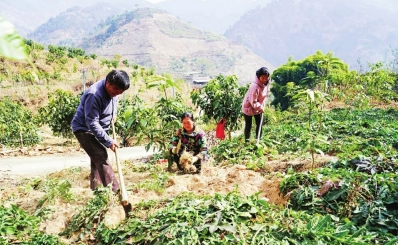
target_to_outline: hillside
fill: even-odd
[[[143,0],[102,0],[101,4],[96,0],[79,1],[75,0],[54,3],[48,0],[38,0],[34,2],[23,0],[15,1],[5,0],[0,2],[0,14],[14,23],[20,33],[26,37],[29,32],[29,37],[43,44],[68,45],[73,45],[91,33],[94,34],[99,23],[114,15],[139,8],[148,7],[165,10],[187,24],[199,29],[225,35],[227,39],[246,46],[256,54],[276,67],[285,63],[291,55],[295,59],[301,59],[320,50],[325,53],[330,51],[353,67],[358,69],[366,66],[368,62],[390,61],[394,59],[391,55],[393,50],[398,46],[397,41],[398,2],[393,0],[345,1],[341,0],[325,3],[313,0],[273,0],[255,0],[251,1],[233,0],[213,0],[209,1],[195,0],[169,0],[153,4]],[[95,3],[104,6],[108,2],[107,8],[99,8]]]
[[[109,16],[116,15],[123,13],[126,9],[107,3],[99,3],[85,8],[77,7],[73,7],[58,15],[54,18],[50,18],[47,22],[41,25],[34,31],[28,34],[27,37],[45,45],[51,44],[54,45],[61,45],[74,46],[78,43],[80,43],[82,38],[94,31],[97,26]]]
[[[358,58],[362,63],[382,61],[389,49],[398,47],[398,26],[394,23],[398,23],[397,4],[390,1],[352,1],[336,0],[326,4],[315,0],[295,1],[281,0],[272,2],[266,6],[248,13],[237,22],[225,33],[226,37],[238,43],[245,45],[256,53],[276,66],[284,64],[291,55],[295,59],[301,59],[320,50],[324,52],[330,51],[353,67],[357,65]]]
[[[47,0],[27,1],[1,0],[0,3],[0,15],[3,16],[13,23],[21,35],[25,35],[32,31],[37,27],[47,21],[52,17],[54,17],[65,9],[67,8],[67,3],[73,1],[61,1],[56,4],[50,4],[51,1]]]
[[[4,0],[0,2],[0,15],[5,17],[15,24],[19,33],[25,36],[33,31],[37,31],[37,28],[46,26],[48,22],[52,22],[61,15],[76,7],[88,10],[94,5],[107,3],[111,5],[113,9],[119,8],[128,11],[134,10],[137,6],[141,7],[150,7],[165,10],[186,22],[200,29],[211,31],[218,34],[222,34],[245,13],[250,10],[259,6],[264,6],[272,0],[256,0],[252,1],[232,0],[213,0],[209,1],[195,0],[172,0],[153,3],[143,0],[87,0],[83,1],[75,0],[56,2],[49,0],[37,0],[33,2],[29,0]],[[91,13],[89,15],[97,15],[97,18],[105,19],[110,16],[108,10]]]
[[[62,1],[42,0],[37,0],[33,1],[27,0],[2,0],[0,3],[0,15],[6,18],[13,23],[20,34],[26,36],[37,28],[60,15],[64,14],[69,9],[74,7],[85,8],[96,5],[96,3],[112,3],[113,8],[123,8],[125,11],[134,9],[135,5],[144,6],[151,6],[152,4],[144,0],[87,0],[83,1],[77,0]],[[106,10],[94,13],[100,18],[106,19],[108,16]]]
[[[165,10],[168,12],[184,21],[189,23],[197,28],[213,32],[218,34],[222,34],[237,21],[247,12],[251,10],[266,6],[266,5],[273,0],[256,0],[252,1],[232,0],[213,0],[209,1],[187,0],[175,0],[171,1],[164,1],[157,3],[154,7]]]
[[[102,57],[112,58],[116,55],[121,55],[131,62],[147,67],[153,67],[160,73],[175,73],[179,74],[192,71],[199,71],[210,76],[221,74],[229,75],[236,74],[242,84],[251,81],[258,66],[267,66],[273,69],[272,65],[252,52],[248,48],[234,43],[219,35],[209,32],[199,30],[195,28],[164,11],[153,9],[140,9],[133,12],[129,12],[105,23],[100,32],[86,40],[81,47],[90,53],[95,53]]]

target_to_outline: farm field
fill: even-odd
[[[337,109],[327,113],[328,122],[334,143],[320,146],[323,151],[330,153],[324,155],[316,154],[315,167],[309,154],[297,154],[299,146],[298,136],[303,133],[300,123],[292,124],[289,117],[283,119],[284,123],[274,124],[265,127],[266,136],[263,144],[254,148],[255,144],[244,145],[240,136],[221,142],[211,150],[213,156],[207,163],[201,175],[188,175],[177,172],[175,166],[171,172],[167,172],[167,164],[158,164],[158,156],[122,162],[130,201],[135,209],[127,220],[117,197],[105,187],[93,193],[88,186],[89,168],[74,167],[47,175],[28,178],[3,178],[1,197],[3,217],[16,218],[23,232],[37,236],[32,239],[59,240],[67,244],[164,244],[178,241],[182,244],[198,244],[206,241],[210,244],[225,244],[256,240],[260,244],[288,244],[292,241],[302,244],[324,244],[394,244],[395,228],[397,166],[396,157],[398,125],[393,120],[398,115],[395,109],[380,109],[349,113],[345,110]],[[13,235],[1,236],[10,242]],[[8,227],[10,233],[18,234]],[[286,142],[279,145],[274,142]],[[367,153],[368,157],[358,152]]]
[[[122,146],[141,146],[158,149],[152,157],[123,161],[123,172],[133,210],[127,217],[118,199],[106,186],[93,191],[89,190],[89,168],[73,167],[49,174],[31,177],[23,176],[17,177],[1,173],[0,200],[0,244],[69,244],[73,245],[98,244],[273,244],[279,245],[302,244],[356,244],[398,244],[398,161],[398,81],[396,72],[379,63],[370,66],[368,72],[361,73],[349,70],[347,65],[332,54],[319,52],[300,61],[290,61],[272,72],[271,96],[264,110],[263,135],[259,141],[244,142],[241,131],[243,123],[240,107],[247,86],[239,86],[236,76],[219,74],[200,89],[193,90],[183,82],[167,74],[160,74],[117,57],[112,60],[97,60],[95,55],[85,55],[83,50],[49,46],[48,51],[39,45],[26,41],[30,48],[29,54],[38,69],[31,69],[31,64],[1,59],[0,79],[3,93],[0,100],[0,139],[3,157],[42,154],[81,154],[70,130],[70,119],[76,108],[82,90],[112,69],[126,69],[134,85],[122,98],[115,129]],[[207,132],[210,156],[200,175],[182,174],[174,168],[169,172],[161,160],[168,158],[167,146],[171,136],[182,125],[178,118],[185,111],[195,111],[197,125]],[[222,141],[214,139],[214,127],[221,117],[226,118],[226,139]],[[84,68],[88,68],[86,80],[79,76]]]

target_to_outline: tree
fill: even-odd
[[[225,77],[220,75],[211,80],[200,90],[193,90],[191,93],[191,98],[194,104],[202,110],[204,111],[206,120],[213,119],[218,122],[221,118],[225,118],[227,120],[226,129],[228,132],[229,138],[231,138],[231,131],[235,130],[239,127],[238,121],[241,115],[241,106],[247,87],[239,87],[237,83],[238,79],[235,75]]]
[[[397,84],[395,74],[381,62],[373,64],[369,64],[370,70],[364,74],[361,75],[360,80],[361,84],[363,84],[365,93],[368,95],[378,99],[385,102],[398,99],[397,91],[394,91],[394,87]]]
[[[315,157],[314,155],[315,151],[322,152],[316,148],[318,142],[324,143],[328,144],[326,136],[320,135],[318,131],[312,130],[315,128],[312,124],[312,117],[314,113],[318,118],[318,122],[320,125],[320,129],[322,128],[321,112],[323,108],[324,102],[329,99],[327,94],[309,89],[305,90],[302,90],[293,95],[292,99],[298,103],[295,103],[295,107],[299,109],[304,109],[308,114],[308,129],[307,133],[303,137],[306,144],[305,149],[309,149],[312,159],[312,168],[315,164]]]
[[[182,113],[191,109],[186,105],[178,94],[174,96],[174,89],[180,90],[177,82],[173,80],[171,76],[167,74],[163,75],[158,75],[148,74],[150,75],[146,81],[146,85],[148,89],[156,88],[163,97],[159,97],[158,101],[155,102],[154,110],[156,110],[156,119],[159,120],[155,126],[147,129],[146,134],[148,141],[146,148],[148,150],[151,146],[159,147],[159,150],[166,150],[171,136],[174,134],[177,128],[181,127],[180,116]],[[168,95],[169,90],[173,90],[173,96]],[[152,73],[155,71],[150,71],[148,72]]]
[[[321,90],[324,92],[328,92],[330,86],[339,84],[344,74],[348,74],[348,66],[338,58],[333,57],[332,53],[323,54],[319,50],[317,53],[306,58],[300,61],[295,61],[289,60],[288,63],[282,66],[273,72],[272,77],[274,83],[271,88],[271,91],[275,98],[271,104],[276,107],[280,107],[281,110],[285,110],[292,106],[293,101],[292,99],[292,95],[289,95],[289,83],[293,83],[294,86],[298,86],[298,89],[308,89]]]
[[[22,146],[34,145],[40,142],[41,140],[38,134],[38,127],[36,123],[35,124],[36,119],[31,111],[26,108],[19,102],[12,101],[8,98],[0,100],[0,108],[2,108],[0,111],[0,145],[5,146]]]
[[[137,95],[133,96],[125,99],[121,107],[118,111],[117,119],[115,127],[116,133],[122,137],[122,145],[124,146],[135,145],[139,144],[145,135],[148,128],[149,129],[156,128],[156,120],[157,118],[154,109],[146,107],[143,102]],[[135,142],[132,140],[135,139]]]
[[[73,133],[71,127],[71,122],[75,113],[76,109],[79,104],[81,95],[74,96],[71,91],[65,91],[58,88],[54,93],[50,93],[48,96],[49,101],[48,105],[40,108],[39,107],[40,121],[41,124],[48,124],[52,131],[55,136],[61,136],[67,138],[73,138]]]

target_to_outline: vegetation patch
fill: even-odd
[[[205,40],[210,42],[211,41],[215,41],[224,40],[225,38],[219,35],[210,32],[198,30],[187,24],[179,22],[180,23],[161,21],[155,21],[156,24],[163,33],[172,38],[179,38],[200,39]]]

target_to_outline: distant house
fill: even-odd
[[[202,73],[200,72],[186,72],[188,73],[183,73],[183,76],[182,77],[187,81],[192,82],[193,80],[194,79],[200,75]]]
[[[200,88],[206,85],[211,79],[210,77],[198,77],[196,78],[192,81],[193,87]]]
[[[183,77],[186,81],[191,83],[193,88],[200,88],[207,84],[211,79],[211,77],[205,76],[200,76],[203,74],[200,72],[189,72],[183,74]]]

